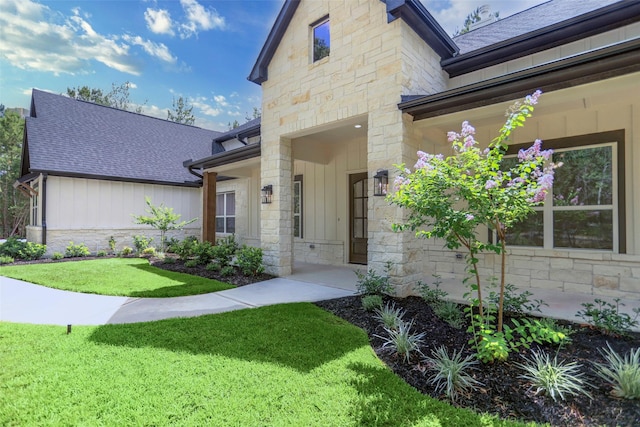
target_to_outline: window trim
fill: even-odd
[[[622,254],[626,253],[626,202],[625,198],[626,192],[625,179],[626,175],[625,152],[625,130],[610,131],[553,139],[543,140],[543,148],[556,150],[563,149],[568,149],[609,144],[613,144],[615,148],[615,157],[614,161],[617,162],[617,172],[614,176],[617,181],[617,202],[613,207],[614,219],[614,248],[611,250],[600,250],[603,251]],[[506,151],[505,156],[516,155],[520,149],[526,149],[530,147],[532,143],[510,145]],[[551,250],[591,250],[593,249],[571,248],[555,248],[552,243]],[[615,225],[617,221],[617,252],[615,246]],[[531,248],[544,249],[548,249],[545,245],[543,248],[531,246]],[[545,228],[545,244],[547,240],[547,232]],[[553,205],[550,210],[553,212]]]
[[[294,195],[293,199],[294,203],[292,214],[292,216],[294,219],[294,225],[295,223],[295,217],[298,216],[299,218],[299,236],[295,236],[295,227],[293,227],[294,233],[294,238],[298,238],[302,239],[304,235],[303,218],[304,218],[303,213],[304,200],[303,197],[304,190],[303,181],[303,175],[295,175],[293,184],[294,186]],[[295,213],[295,191],[296,183],[299,187],[300,194],[299,199],[300,203],[299,210],[298,214]]]
[[[235,220],[234,223],[234,231],[230,233],[227,229],[227,218],[236,218],[236,214],[231,215],[227,213],[227,195],[232,194],[234,195],[234,206],[236,203],[236,191],[226,191],[222,192],[216,193],[216,204],[217,202],[217,197],[221,195],[224,196],[223,199],[224,200],[223,213],[222,215],[218,215],[216,211],[216,225],[215,232],[221,234],[235,234]],[[223,218],[223,231],[219,231],[217,227],[217,218]]]
[[[314,64],[330,56],[331,45],[330,30],[330,24],[329,25],[329,52],[327,55],[317,59],[315,57],[315,30],[322,25],[326,23],[330,23],[329,14],[328,14],[323,17],[313,22],[310,26],[310,56],[311,64]]]
[[[36,181],[32,186],[34,194],[31,198],[31,226],[39,226],[39,199],[38,201],[39,195],[38,189],[39,187],[39,181]]]

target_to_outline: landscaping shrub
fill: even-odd
[[[150,238],[140,235],[134,235],[133,238],[134,246],[137,254],[140,254],[152,244],[150,243],[154,240],[152,237]]]
[[[15,261],[13,257],[8,256],[4,255],[0,255],[0,265],[9,264],[13,263]]]
[[[540,306],[547,305],[544,301],[537,299],[532,301],[528,298],[534,295],[528,291],[517,293],[517,287],[512,284],[506,284],[504,291],[504,299],[503,303],[504,311],[507,312],[518,315],[523,315],[527,313],[541,312]],[[492,291],[489,296],[489,300],[498,306],[500,294]]]
[[[395,303],[387,304],[380,308],[376,308],[374,317],[380,321],[386,328],[393,329],[397,329],[402,321],[402,318],[405,313],[403,309],[395,307]]]
[[[458,304],[451,301],[441,301],[441,302],[433,304],[432,307],[434,311],[434,314],[447,323],[451,326],[457,329],[461,329],[464,325],[464,315]]]
[[[39,244],[31,242],[26,242],[23,248],[18,251],[18,258],[25,260],[36,260],[42,258],[46,252],[46,245]]]
[[[440,303],[448,294],[447,292],[439,288],[442,282],[440,275],[433,275],[434,279],[433,288],[426,283],[420,282],[416,286],[420,295],[426,303],[430,305]]]
[[[0,244],[0,256],[6,256],[14,258],[19,258],[19,252],[26,246],[26,242],[21,240],[14,236],[10,236],[4,243]]]
[[[120,255],[124,257],[129,256],[133,253],[133,249],[132,248],[128,246],[124,246],[121,252],[120,251]]]
[[[157,255],[156,250],[155,248],[151,247],[147,247],[142,251],[140,255],[143,257],[148,258],[153,257]]]
[[[198,243],[198,239],[193,236],[188,236],[180,242],[173,245],[172,252],[178,255],[179,259],[185,261],[189,259],[194,256],[194,249]]]
[[[188,268],[194,268],[198,266],[198,264],[197,260],[188,260],[183,264]]]
[[[233,234],[229,236],[218,240],[213,248],[213,258],[220,263],[223,268],[229,266],[238,249],[238,245]]]
[[[357,277],[357,283],[356,285],[358,293],[365,295],[381,295],[386,294],[391,295],[393,292],[393,288],[389,280],[389,272],[391,268],[391,262],[387,262],[384,271],[384,275],[380,275],[370,268],[366,274],[356,270],[355,273]]]
[[[422,344],[425,333],[416,333],[410,332],[414,322],[407,322],[401,321],[396,329],[384,328],[388,335],[388,337],[376,336],[384,340],[382,347],[384,348],[389,347],[405,360],[406,363],[410,363],[411,356],[415,353],[420,353],[419,347]]]
[[[216,272],[221,270],[221,267],[219,263],[215,262],[210,262],[212,263],[207,264],[205,268],[207,271],[211,271]]]
[[[82,257],[90,256],[90,252],[87,246],[83,243],[79,244],[75,244],[71,241],[66,248],[65,253],[65,258]]]
[[[96,253],[97,258],[98,257],[105,257],[107,254],[107,252],[103,250],[101,250]]]
[[[264,272],[263,257],[263,253],[261,248],[251,247],[244,244],[241,249],[237,253],[236,264],[244,276],[255,276]]]
[[[116,252],[116,242],[114,237],[112,236],[110,236],[108,241],[109,249],[110,247],[110,252],[111,254],[115,254]]]
[[[64,254],[60,252],[54,252],[52,255],[52,259],[55,260],[59,260],[64,258]]]
[[[584,310],[580,310],[576,315],[588,323],[601,330],[603,333],[611,335],[624,335],[634,327],[638,325],[637,319],[640,314],[640,309],[634,309],[635,317],[632,317],[626,313],[620,313],[619,307],[625,305],[620,302],[620,297],[614,300],[615,304],[610,303],[600,299],[596,298],[593,303],[583,303]]]
[[[233,266],[229,265],[225,266],[220,268],[220,274],[224,277],[229,277],[235,274],[235,269]]]
[[[199,243],[196,242],[193,247],[193,254],[198,264],[205,265],[209,263],[214,257],[214,245],[208,241],[204,241]]]
[[[164,256],[163,263],[166,264],[175,264],[176,262],[175,258],[174,258],[170,256],[166,256],[165,258]]]
[[[383,303],[382,297],[379,295],[363,295],[362,300],[363,308],[367,311],[373,311],[378,308],[382,307]]]

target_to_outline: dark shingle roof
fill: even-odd
[[[552,0],[521,12],[456,37],[453,40],[460,49],[460,55],[473,51],[541,29],[599,9],[611,4],[619,2],[620,0]]]
[[[215,142],[219,143],[233,139],[237,138],[243,134],[247,133],[251,134],[255,133],[259,134],[261,123],[261,119],[262,118],[258,117],[236,127],[222,134],[215,138]]]
[[[31,116],[26,119],[26,130],[29,165],[23,165],[23,171],[43,171],[54,173],[122,179],[126,180],[174,183],[194,182],[198,179],[181,165],[184,160],[202,158],[213,154],[222,148],[211,142],[222,133],[103,106],[33,89]]]

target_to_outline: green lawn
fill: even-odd
[[[151,266],[146,259],[138,258],[110,258],[104,259],[83,261],[7,266],[3,266],[0,270],[1,275],[58,289],[87,293],[107,295],[139,297],[172,297],[201,294],[234,288],[232,285],[206,278],[168,271]]]
[[[454,407],[421,394],[397,377],[377,359],[363,331],[311,304],[301,303],[265,307],[185,319],[173,319],[147,323],[73,328],[71,335],[66,335],[66,327],[0,323],[0,425],[89,425],[93,426],[140,425],[282,426],[504,426],[520,425]]]

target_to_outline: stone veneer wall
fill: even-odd
[[[298,261],[316,264],[343,265],[345,257],[345,247],[346,243],[342,241],[317,241],[297,240],[297,238],[294,242],[295,259]]]

